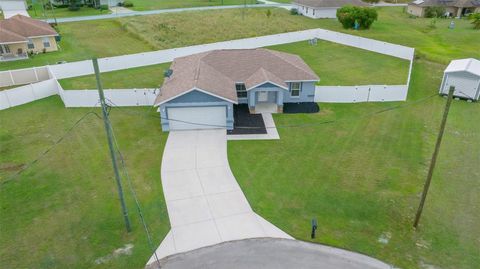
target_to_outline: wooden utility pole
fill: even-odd
[[[453,94],[455,90],[455,86],[451,86],[449,90],[447,102],[445,106],[444,112],[440,128],[435,147],[431,160],[429,169],[421,198],[420,204],[418,208],[413,226],[416,229],[418,226],[422,213],[424,205],[428,192],[436,163],[437,158],[439,151],[445,128],[446,124],[451,103],[453,98]]]
[[[97,58],[92,59],[96,80],[99,94],[102,111],[105,128],[107,136],[108,144],[112,161],[113,168],[117,185],[118,192],[120,200],[123,215],[127,232],[131,232],[131,227],[127,209],[124,198],[123,189],[117,163],[117,159],[114,146],[111,127],[107,111],[104,94],[100,78],[100,75]]]

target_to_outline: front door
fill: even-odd
[[[268,92],[266,91],[260,91],[258,94],[258,102],[267,102],[268,100]]]

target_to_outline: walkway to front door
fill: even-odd
[[[163,188],[168,211],[171,229],[155,253],[160,260],[167,256],[223,242],[242,239],[268,237],[294,239],[255,213],[250,206],[231,171],[227,160],[227,137],[225,129],[215,129],[211,130],[171,131],[166,144],[162,161],[161,175]],[[155,262],[155,258],[153,255],[148,264]]]

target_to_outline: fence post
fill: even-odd
[[[9,70],[8,72],[9,72],[12,84],[10,85],[15,85],[15,81],[12,74],[12,71]]]
[[[36,78],[36,82],[40,82],[39,81],[38,75],[36,70],[38,69],[35,67],[33,68],[32,68],[34,72]]]

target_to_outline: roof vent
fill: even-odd
[[[171,78],[169,77],[173,74],[173,70],[172,69],[168,69],[164,71],[164,77],[166,77]]]

